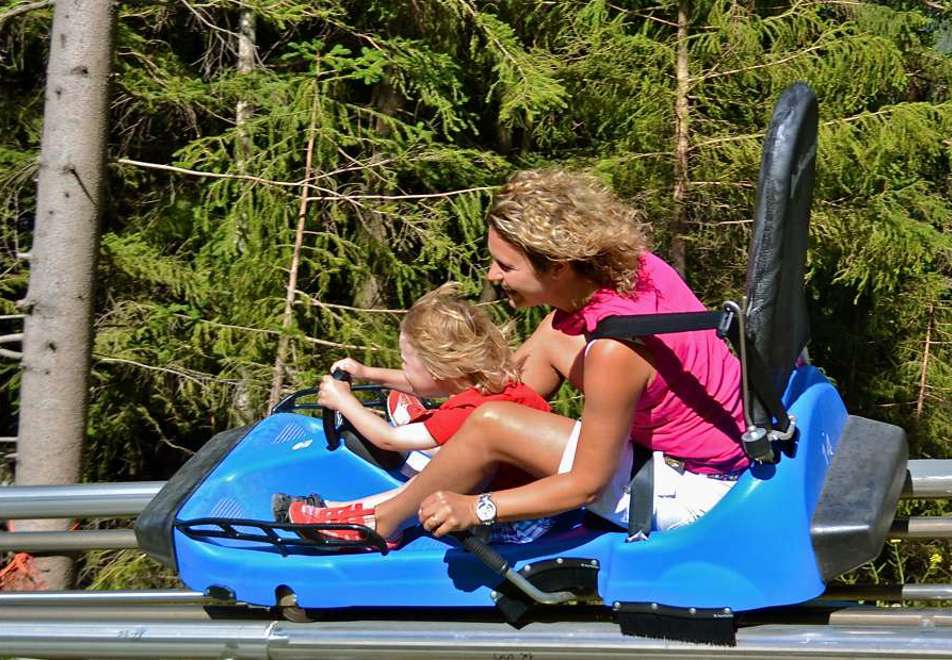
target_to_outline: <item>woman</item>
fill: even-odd
[[[631,473],[633,441],[655,451],[654,527],[661,530],[689,523],[714,506],[749,464],[738,442],[743,429],[738,362],[712,330],[652,336],[631,343],[613,339],[585,340],[600,319],[613,315],[700,311],[704,307],[671,267],[646,250],[638,212],[625,206],[590,177],[556,170],[519,172],[496,196],[489,216],[488,248],[492,259],[487,278],[505,292],[513,308],[548,305],[554,308],[515,355],[522,366],[522,380],[544,396],[551,396],[565,378],[585,395],[581,421],[509,403],[495,402],[481,406],[414,480],[394,498],[379,504],[374,511],[376,530],[386,538],[414,515],[435,537],[481,524],[544,517],[583,506],[624,528],[627,521],[629,497],[625,492]],[[500,463],[522,468],[537,480],[514,489],[477,494]]]

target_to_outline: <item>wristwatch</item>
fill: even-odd
[[[481,525],[491,525],[495,523],[497,518],[497,509],[490,493],[484,493],[478,496],[475,510],[476,516]]]

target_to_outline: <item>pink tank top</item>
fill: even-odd
[[[686,468],[694,472],[709,474],[732,472],[746,467],[749,462],[739,444],[744,424],[739,384],[740,370],[739,362],[713,330],[697,331],[647,336],[640,339],[653,356],[656,374],[638,401],[631,433],[634,442],[684,461]],[[625,294],[606,288],[596,291],[585,306],[570,314],[557,310],[553,323],[556,330],[575,335],[593,332],[600,320],[608,316],[703,311],[704,307],[672,267],[650,252],[644,251],[634,290]]]

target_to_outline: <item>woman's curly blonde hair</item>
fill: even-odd
[[[401,332],[418,354],[428,373],[436,379],[444,380],[462,378],[471,380],[479,390],[485,393],[500,393],[508,383],[519,383],[519,375],[505,332],[493,323],[486,312],[460,297],[457,283],[450,282],[426,294],[413,304],[401,323]]]
[[[604,287],[624,292],[632,288],[646,244],[643,213],[622,203],[616,196],[592,176],[558,169],[520,171],[515,174],[495,196],[487,221],[505,240],[522,249],[537,271],[544,272],[554,262],[570,262],[578,272]]]

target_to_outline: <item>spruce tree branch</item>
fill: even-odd
[[[222,179],[234,179],[287,188],[306,187],[325,194],[314,197],[308,197],[306,201],[343,201],[357,204],[356,200],[406,200],[450,197],[473,192],[480,192],[496,190],[494,186],[483,186],[436,193],[407,194],[395,195],[368,195],[364,194],[352,195],[341,193],[309,183],[305,180],[296,182],[272,180],[250,175],[243,175],[208,172],[123,158],[118,158],[116,162],[122,164],[145,168],[172,172],[199,177]],[[637,154],[632,157],[644,157],[662,154]],[[314,177],[310,180],[315,180],[322,177]]]
[[[35,10],[52,6],[55,2],[52,0],[38,0],[40,1],[23,4],[16,6],[4,13],[0,15],[0,27],[5,22],[19,15]]]
[[[153,428],[158,435],[161,442],[170,447],[193,456],[195,452],[185,447],[176,444],[169,440],[163,431],[160,425],[143,405],[139,405],[135,407],[139,413],[141,418],[146,420]]]
[[[386,200],[391,201],[402,200],[426,199],[451,197],[474,192],[494,191],[497,188],[493,186],[481,186],[469,188],[436,193],[420,193],[416,194],[410,193],[394,195],[355,194],[355,195],[336,193],[332,190],[333,195],[329,196],[309,197],[307,201],[327,201],[338,200],[342,201],[365,200]]]
[[[710,73],[690,78],[689,82],[693,85],[696,83],[734,74],[760,69],[782,64],[795,59],[811,52],[827,47],[827,44],[812,47],[778,60],[761,64],[738,68],[726,71]]]
[[[689,224],[697,226],[712,227],[734,225],[750,224],[755,221],[752,219],[745,219],[743,220],[720,221],[716,222],[692,221],[688,221]]]
[[[214,32],[222,33],[231,37],[237,41],[241,36],[237,33],[226,29],[216,25],[195,8],[186,0],[180,0],[181,3],[196,17],[199,22],[207,27]]]
[[[237,384],[241,381],[233,380],[223,379],[204,373],[192,370],[175,369],[147,364],[128,359],[122,358],[109,357],[94,353],[93,357],[99,362],[125,364],[135,366],[149,370],[162,372],[174,375],[190,381],[200,386],[205,385],[202,381],[223,383],[233,385]]]
[[[323,302],[301,290],[296,290],[297,294],[307,299],[311,306],[357,312],[362,313],[384,313],[394,315],[405,314],[409,310],[403,309],[369,308],[363,308]]]
[[[339,343],[306,336],[297,337],[302,341],[316,345],[338,348],[378,352],[394,352],[396,350],[384,347]],[[182,314],[172,314],[174,316],[188,320],[218,327],[277,336],[281,335],[280,331],[229,324],[203,319],[198,319]]]
[[[525,78],[521,67],[519,63],[516,59],[505,47],[498,39],[487,30],[483,30],[484,36],[495,45],[498,50],[512,63],[523,77]],[[457,3],[465,9],[477,23],[478,11],[475,6],[471,4],[466,0],[457,0]]]
[[[931,346],[930,342],[934,312],[934,308],[930,305],[928,313],[928,317],[921,368],[919,387],[919,391],[915,413],[917,418],[921,416],[927,389],[928,366]]]
[[[222,173],[206,172],[169,165],[146,162],[123,158],[119,158],[115,161],[120,164],[130,165],[147,169],[152,169],[177,173],[186,175],[206,178],[229,179],[243,180],[261,184],[282,187],[296,188],[307,183],[303,181],[295,182],[280,181],[267,179],[250,175],[241,175]]]
[[[873,112],[864,112],[848,117],[828,120],[819,124],[820,127],[850,123],[870,118],[889,114],[895,110],[897,106],[892,106]],[[715,138],[695,143],[691,148],[693,150],[717,144],[738,141],[763,138],[766,134],[766,130],[755,133]]]

